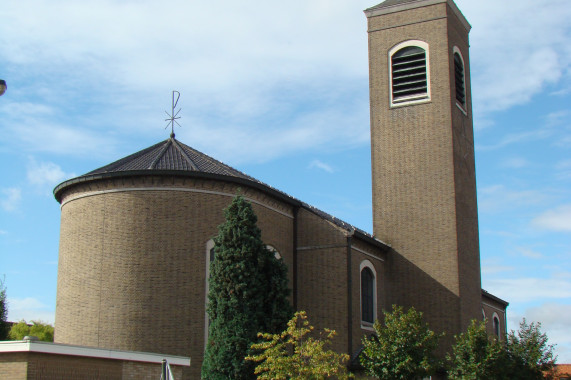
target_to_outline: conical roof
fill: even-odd
[[[85,174],[85,176],[108,173],[113,173],[135,171],[191,171],[214,174],[236,177],[253,180],[253,178],[217,160],[186,145],[172,137],[166,140]]]

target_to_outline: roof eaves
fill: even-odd
[[[347,231],[350,236],[354,236],[371,244],[381,248],[384,251],[389,251],[391,248],[391,246],[376,238],[372,235],[368,233],[363,230],[356,227],[321,210],[302,201],[302,207],[320,217]]]
[[[483,289],[482,290],[482,296],[486,297],[490,299],[503,305],[505,306],[506,308],[509,304],[510,303],[494,295]]]
[[[446,3],[456,15],[467,31],[471,31],[471,26],[453,0],[387,0],[379,4],[364,10],[367,18],[403,11],[415,8],[423,7],[442,3]]]

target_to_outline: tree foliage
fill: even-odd
[[[465,333],[455,336],[455,343],[452,348],[452,352],[447,357],[449,364],[448,379],[455,380],[504,379],[505,374],[504,367],[506,360],[505,350],[501,343],[494,339],[490,339],[487,333],[485,322],[480,322],[473,320]]]
[[[275,333],[283,330],[292,314],[292,310],[287,298],[289,291],[287,287],[287,268],[283,262],[275,258],[274,253],[268,250],[261,240],[261,232],[256,225],[257,218],[250,204],[241,196],[236,196],[225,212],[226,222],[220,226],[218,235],[215,239],[215,259],[211,265],[207,311],[210,319],[209,334],[202,371],[202,377],[209,380],[224,379],[255,379],[253,362],[244,360],[250,349],[251,344],[255,342],[259,331]]]
[[[406,380],[430,376],[436,369],[438,364],[433,353],[437,347],[440,336],[432,331],[422,320],[422,314],[411,307],[405,314],[402,307],[394,305],[391,312],[384,311],[384,325],[378,319],[374,325],[376,335],[369,338],[365,337],[363,341],[364,348],[361,357],[361,363],[366,369],[368,374],[381,379],[392,380],[401,379]]]
[[[259,337],[266,341],[252,345],[252,349],[262,353],[249,356],[245,359],[259,364],[254,368],[258,379],[286,380],[290,379],[307,380],[319,380],[334,377],[340,380],[354,378],[347,370],[345,363],[350,359],[348,354],[338,354],[330,350],[325,350],[325,345],[330,344],[335,334],[334,330],[324,329],[324,336],[317,338],[312,335],[314,327],[310,325],[305,311],[295,312],[294,317],[288,322],[286,330],[277,334],[259,333]]]
[[[32,321],[30,326],[25,320],[21,320],[21,321],[13,325],[10,330],[9,335],[10,340],[22,340],[26,336],[33,336],[38,337],[39,341],[53,342],[54,338],[54,328],[52,325],[38,321]]]
[[[512,330],[504,342],[499,341],[494,337],[489,337],[486,331],[485,322],[473,321],[467,332],[455,337],[456,342],[452,349],[452,354],[448,355],[449,365],[448,379],[476,380],[485,379],[508,379],[531,380],[554,379],[555,361],[553,350],[554,346],[548,344],[548,337],[540,331],[541,323],[533,323],[529,325],[524,318],[517,333]]]
[[[540,331],[541,323],[534,323],[528,324],[524,318],[519,327],[517,334],[512,330],[508,336],[506,346],[507,353],[509,360],[509,370],[511,378],[515,378],[525,380],[529,380],[549,378],[554,378],[555,365],[554,346],[548,344],[548,336]]]
[[[5,277],[0,280],[0,341],[7,340],[9,332],[9,325],[7,322],[8,308],[6,296]]]

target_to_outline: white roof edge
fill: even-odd
[[[51,354],[75,356],[120,360],[154,363],[162,363],[162,359],[166,359],[169,364],[181,366],[190,366],[191,358],[187,357],[143,352],[114,350],[90,347],[70,345],[57,343],[45,342],[15,341],[0,341],[0,353],[5,352],[30,352]]]
[[[448,4],[459,19],[468,32],[471,30],[471,26],[467,20],[459,9],[456,5],[453,0],[411,0],[410,2],[392,5],[380,8],[370,8],[364,11],[367,18],[373,17],[386,14],[422,7],[443,3],[448,3]]]

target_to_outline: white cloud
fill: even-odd
[[[329,165],[319,160],[315,159],[309,164],[308,168],[313,169],[311,168],[316,168],[327,172],[329,173],[333,173],[334,171],[334,169]]]
[[[0,206],[6,211],[15,211],[19,206],[22,197],[20,188],[5,188],[0,190]]]
[[[75,177],[75,175],[71,173],[65,173],[58,164],[50,162],[37,162],[34,157],[29,157],[27,169],[27,179],[30,184],[43,188],[49,188],[50,190],[56,185],[66,179]]]
[[[8,232],[4,230],[0,230],[0,235],[7,235],[8,233]]]
[[[545,256],[541,253],[525,247],[518,247],[517,250],[522,256],[529,258],[536,259],[540,259],[544,257]]]
[[[205,3],[179,0],[124,2],[114,0],[86,1],[57,0],[55,4],[45,0],[24,0],[6,3],[3,8],[4,21],[0,26],[0,59],[17,68],[13,75],[20,85],[11,89],[12,98],[26,101],[4,102],[3,109],[12,121],[9,135],[32,151],[101,156],[114,152],[126,135],[159,134],[170,89],[182,91],[183,125],[179,135],[190,136],[188,140],[229,162],[260,161],[301,150],[325,147],[335,135],[337,147],[368,142],[367,51],[366,19],[361,10],[375,4],[368,1],[324,0],[292,1],[284,3],[254,1]],[[478,1],[459,0],[458,4],[474,27],[471,34],[473,78],[475,108],[481,110],[504,109],[526,101],[547,83],[556,82],[571,60],[567,46],[569,10],[566,0],[549,0],[539,8],[532,0]],[[536,139],[537,134],[507,136],[497,147],[525,139]],[[478,111],[476,128],[482,128],[487,119]]]
[[[563,111],[559,111],[550,113],[546,116],[546,124],[549,126],[558,126],[564,123],[570,114],[568,110],[561,110]]]
[[[520,157],[512,157],[507,159],[502,163],[502,167],[513,169],[519,169],[524,168],[530,165],[529,161],[524,158]]]
[[[551,210],[549,210],[537,217],[532,221],[533,225],[545,229],[554,231],[571,232],[571,204],[566,204],[568,205],[563,205]]]
[[[498,278],[487,280],[486,289],[493,289],[493,293],[499,295],[504,299],[510,300],[511,303],[522,303],[536,301],[543,301],[549,299],[560,299],[571,298],[571,277],[559,276],[555,276],[551,278],[536,278],[532,277],[512,278]]]
[[[230,125],[213,127],[208,123],[194,124],[190,130],[182,128],[176,131],[177,137],[184,141],[192,141],[192,146],[226,163],[233,165],[248,162],[262,162],[298,151],[322,149],[329,150],[344,147],[350,147],[357,146],[369,141],[368,116],[364,107],[361,111],[354,110],[349,104],[349,109],[342,109],[332,110],[321,108],[295,116],[286,121],[271,121],[264,125],[249,125],[247,121],[236,120]]]
[[[473,26],[470,38],[471,45],[472,85],[474,100],[474,108],[479,112],[487,112],[506,109],[519,104],[524,104],[550,84],[555,83],[560,80],[571,63],[571,50],[566,42],[571,38],[571,29],[568,21],[571,16],[571,8],[566,0],[545,0],[540,5],[534,0],[504,0],[500,2],[493,0],[481,0],[476,2],[467,0],[458,0],[457,4]]]
[[[523,131],[518,133],[512,133],[506,135],[498,141],[491,145],[476,145],[476,151],[484,151],[493,150],[505,147],[509,145],[522,142],[533,141],[540,139],[544,139],[550,137],[554,132],[550,130],[545,128],[537,128],[539,129]]]
[[[488,275],[513,271],[516,269],[513,266],[501,265],[486,264],[485,266],[484,263],[481,267],[481,271],[483,275]]]
[[[484,212],[497,213],[510,208],[517,208],[541,203],[547,196],[545,193],[538,190],[512,190],[503,185],[493,185],[489,186],[478,188],[478,204],[480,212]]]
[[[35,298],[29,297],[25,298],[8,298],[8,320],[14,322],[24,319],[29,322],[33,320],[36,321],[40,321],[53,324],[55,319],[55,312],[52,308]]]
[[[219,2],[212,6],[205,3],[170,0],[161,4],[149,1],[126,3],[109,0],[100,2],[57,1],[63,12],[44,0],[25,0],[8,4],[3,10],[9,17],[0,27],[0,36],[5,36],[6,44],[0,44],[0,58],[26,69],[28,74],[22,81],[39,78],[26,90],[40,99],[6,106],[12,121],[9,135],[26,146],[29,151],[101,156],[117,148],[125,135],[160,134],[171,88],[181,91],[182,129],[176,131],[177,136],[190,136],[187,141],[228,162],[262,161],[296,151],[326,146],[329,141],[336,140],[335,145],[350,146],[368,141],[367,47],[366,20],[361,10],[370,5],[366,0],[358,3],[343,1],[325,4],[322,0],[283,3],[235,2]],[[38,103],[47,103],[51,106],[39,107]],[[50,82],[51,77],[57,78],[58,83]]]

